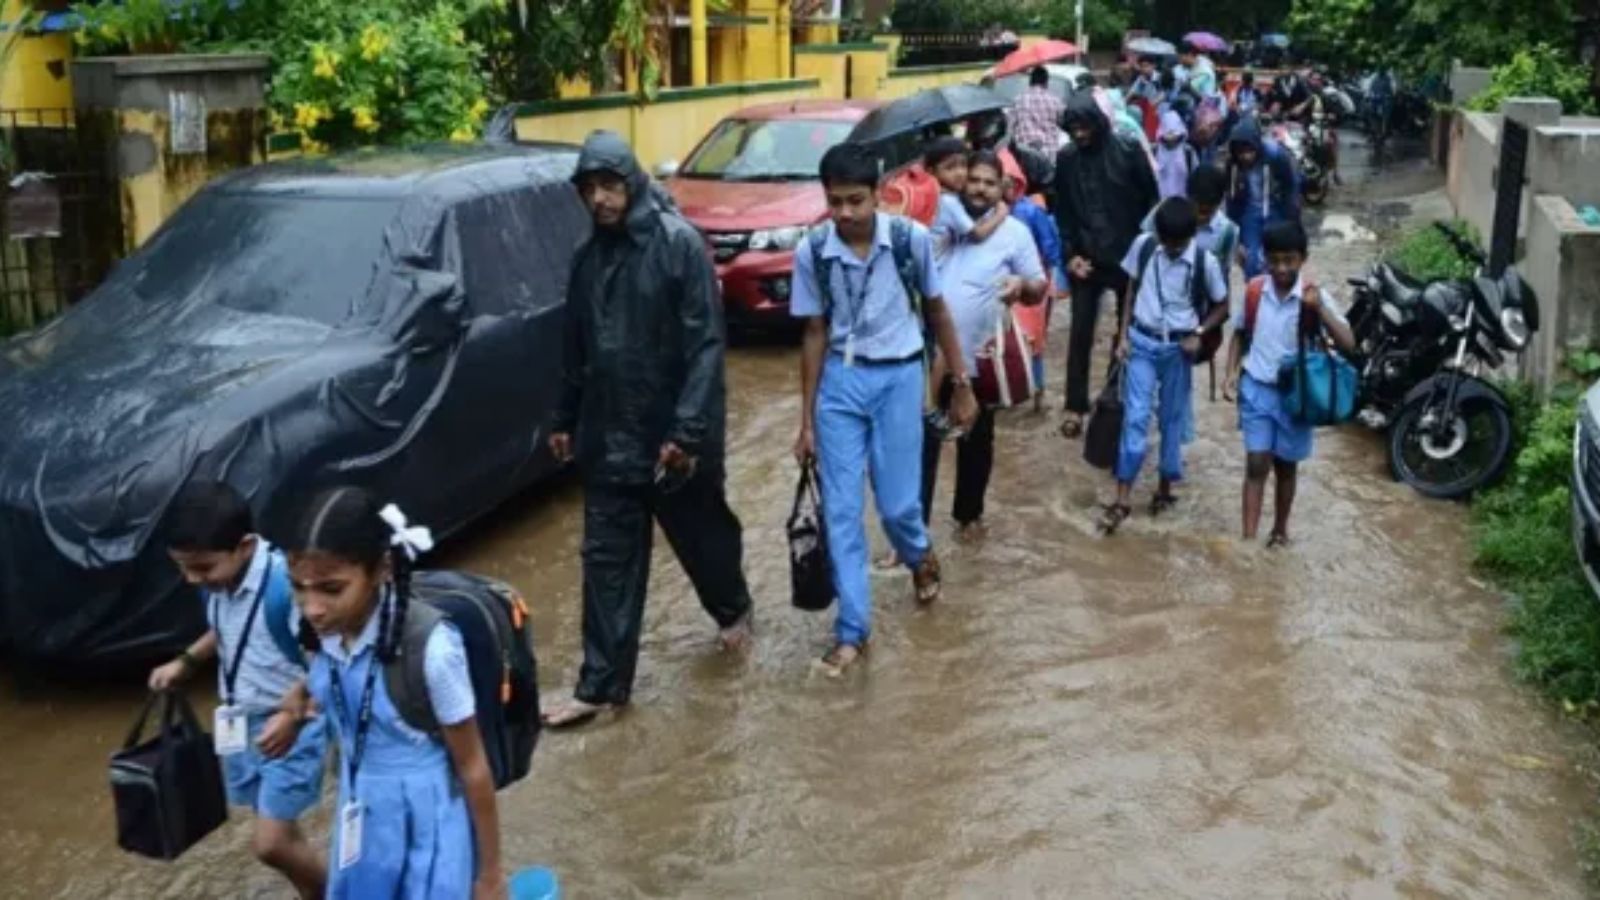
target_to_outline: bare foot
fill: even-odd
[[[1285,532],[1275,532],[1270,535],[1266,545],[1270,549],[1287,548],[1290,544],[1290,538]]]
[[[829,677],[836,678],[841,677],[849,667],[859,659],[862,651],[857,645],[840,643],[836,645],[819,661],[819,665]]]
[[[742,653],[748,652],[753,647],[753,610],[746,612],[741,618],[728,627],[721,630],[718,636],[720,648],[723,652]]]
[[[892,571],[898,569],[902,566],[902,561],[896,552],[890,550],[873,561],[873,568],[878,571],[883,572]]]
[[[553,708],[546,710],[541,717],[545,726],[555,730],[574,728],[591,723],[601,713],[614,708],[611,704],[593,704],[573,698],[557,705]]]
[[[980,541],[987,536],[987,525],[980,519],[959,526],[958,533],[958,539],[965,544]]]

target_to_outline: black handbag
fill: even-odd
[[[110,758],[109,774],[117,821],[118,845],[126,851],[157,859],[172,860],[227,821],[227,805],[220,764],[214,750],[212,737],[203,730],[186,698],[170,691],[151,694],[120,750]],[[159,733],[147,740],[141,740],[147,720],[159,704]]]
[[[1122,398],[1123,366],[1119,363],[1112,368],[1104,387],[1094,403],[1085,432],[1083,454],[1085,461],[1096,468],[1107,470],[1113,469],[1118,457],[1125,410]]]
[[[795,607],[807,611],[822,611],[831,607],[836,595],[814,463],[803,464],[796,491],[793,509],[787,523],[792,587],[792,602]]]

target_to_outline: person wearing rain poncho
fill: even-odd
[[[1269,224],[1282,221],[1300,221],[1300,196],[1299,175],[1287,150],[1262,135],[1260,125],[1254,117],[1246,117],[1239,122],[1229,136],[1226,166],[1229,182],[1226,210],[1229,218],[1240,227],[1240,244],[1244,253],[1243,268],[1248,279],[1265,273],[1266,267],[1262,236]]]
[[[1155,158],[1158,186],[1161,199],[1186,196],[1188,177],[1199,163],[1197,151],[1188,143],[1188,131],[1177,113],[1169,111],[1162,116],[1159,143],[1155,150]]]
[[[546,723],[554,726],[577,725],[629,701],[638,654],[654,527],[659,524],[729,650],[749,646],[751,598],[742,570],[742,526],[725,501],[725,339],[716,277],[699,233],[666,204],[621,136],[598,130],[585,141],[573,179],[594,220],[594,235],[576,254],[569,283],[563,390],[551,428],[550,448],[559,460],[575,460],[585,489],[583,555],[583,661],[573,699],[547,708]]]

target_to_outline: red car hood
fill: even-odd
[[[827,215],[826,202],[819,181],[736,182],[707,179],[672,178],[668,183],[668,188],[686,218],[703,231],[741,231],[799,225],[810,225]]]

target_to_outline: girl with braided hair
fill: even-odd
[[[445,620],[427,636],[424,667],[428,698],[440,727],[437,735],[419,731],[406,723],[391,697],[381,669],[398,655],[410,601],[410,574],[417,555],[432,547],[427,529],[410,527],[393,505],[382,508],[365,489],[343,486],[315,496],[284,541],[295,598],[318,643],[308,678],[309,693],[330,720],[341,750],[338,806],[333,828],[328,898],[484,898],[504,896],[494,784],[476,720],[474,694],[460,632]]]

